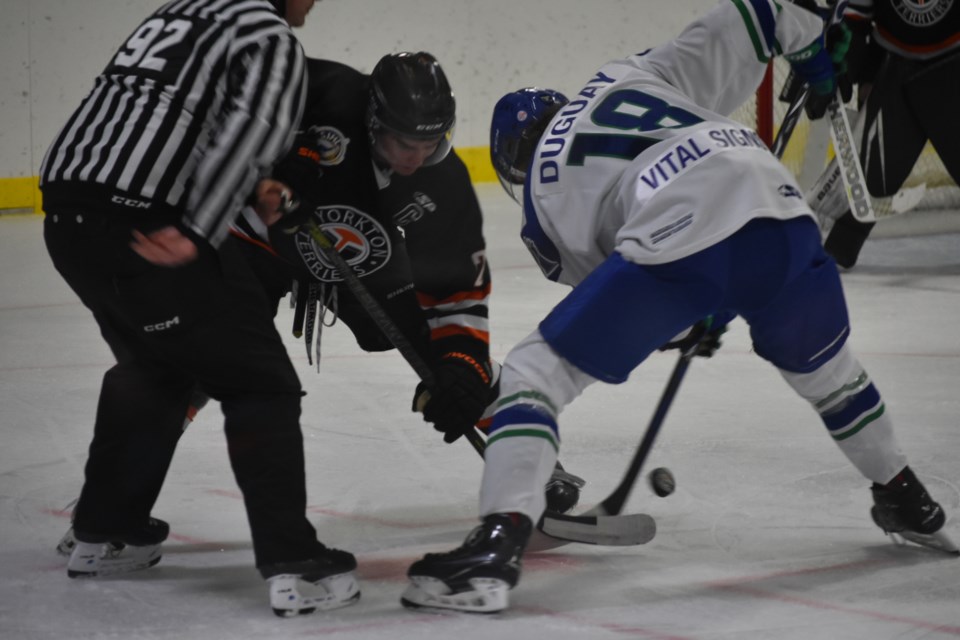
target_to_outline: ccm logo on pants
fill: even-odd
[[[179,325],[180,321],[179,316],[177,316],[172,319],[159,323],[151,325],[145,325],[143,328],[145,332],[157,332],[166,330],[176,325]]]

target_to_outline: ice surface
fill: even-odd
[[[488,617],[410,612],[398,605],[408,565],[424,553],[456,547],[473,524],[481,461],[466,443],[447,445],[408,408],[415,377],[397,354],[364,354],[341,325],[325,329],[320,373],[307,364],[303,344],[288,336],[292,313],[282,308],[278,321],[305,385],[303,428],[307,452],[310,516],[325,542],[357,553],[363,598],[351,608],[289,620],[274,618],[253,560],[244,510],[228,464],[219,409],[210,405],[188,429],[154,513],[173,526],[162,562],[152,570],[101,580],[71,581],[53,548],[68,524],[67,504],[78,495],[101,375],[112,361],[92,319],[53,270],[42,244],[40,217],[3,216],[0,227],[0,638],[15,640],[79,639],[176,640],[296,638],[581,640],[585,638],[826,639],[940,638],[960,636],[960,561],[934,552],[893,546],[870,521],[868,484],[844,458],[807,405],[793,394],[774,369],[751,353],[743,322],[735,321],[718,356],[693,363],[647,467],[668,466],[677,477],[677,492],[658,499],[645,483],[638,485],[626,510],[651,513],[658,521],[658,536],[649,544],[629,549],[569,545],[526,557],[524,576],[507,613]],[[870,240],[856,270],[844,275],[853,323],[852,344],[885,398],[910,462],[951,517],[946,529],[959,540],[960,484],[960,338],[960,235]],[[618,482],[674,362],[675,354],[656,354],[622,386],[593,386],[561,416],[562,461],[569,470],[587,479],[583,508],[603,498]],[[491,309],[492,353],[501,358],[564,295],[564,288],[543,280],[518,238],[519,214],[497,186],[480,187],[494,281]]]

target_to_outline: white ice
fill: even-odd
[[[407,566],[425,552],[452,549],[473,525],[481,461],[466,443],[447,445],[408,408],[416,379],[398,354],[364,354],[341,325],[325,329],[319,374],[307,363],[303,344],[290,336],[291,313],[285,307],[277,320],[306,387],[303,416],[311,519],[325,542],[357,553],[363,598],[351,608],[288,620],[276,619],[269,609],[265,584],[255,571],[245,513],[228,464],[218,407],[204,409],[181,442],[155,513],[173,526],[161,563],[150,570],[107,579],[71,581],[53,547],[69,523],[65,506],[79,493],[101,376],[112,361],[90,315],[53,270],[42,242],[39,216],[0,217],[0,638],[13,640],[82,639],[178,640],[296,638],[490,640],[642,638],[661,639],[928,639],[960,636],[960,560],[925,549],[894,546],[870,520],[868,484],[834,446],[811,408],[794,395],[772,367],[752,354],[743,322],[735,322],[716,358],[694,361],[647,466],[672,468],[679,490],[662,500],[643,482],[636,487],[626,510],[653,514],[660,530],[644,547],[606,548],[571,545],[526,557],[524,574],[508,612],[490,617],[405,611],[399,603]],[[960,338],[960,234],[870,240],[856,269],[843,275],[853,322],[852,345],[884,395],[910,463],[952,518],[945,529],[960,542]],[[616,484],[642,434],[676,356],[657,353],[622,386],[594,386],[561,416],[562,460],[569,470],[588,479],[581,505],[599,502]],[[494,281],[491,314],[493,355],[502,358],[564,294],[563,287],[544,281],[517,236],[520,216],[495,185],[480,187]]]

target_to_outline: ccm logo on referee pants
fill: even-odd
[[[180,321],[178,315],[172,319],[159,323],[151,325],[145,325],[143,328],[145,332],[157,332],[166,330],[174,326],[179,325]]]

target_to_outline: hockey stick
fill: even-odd
[[[308,219],[305,226],[310,236],[341,274],[349,290],[357,299],[370,317],[429,389],[434,388],[436,380],[432,370],[427,364],[388,314],[360,280],[346,261],[340,254],[331,240],[312,219]],[[484,456],[485,442],[479,433],[472,429],[465,433],[465,437],[481,457]]]
[[[656,532],[656,524],[651,516],[644,514],[619,516],[634,486],[641,469],[647,458],[696,350],[695,346],[681,354],[663,392],[645,433],[621,481],[611,494],[599,504],[584,514],[576,516],[555,516],[549,520],[544,520],[542,531],[555,538],[570,539],[578,536],[584,527],[598,526],[605,521],[625,517],[637,518],[636,526],[647,538],[640,540],[642,536],[638,535],[633,544],[643,544],[653,538]],[[603,544],[616,544],[611,541]]]
[[[308,219],[305,226],[309,235],[341,274],[347,286],[381,330],[406,360],[429,389],[436,382],[433,372],[401,331],[339,253],[331,240],[314,221]],[[547,535],[568,542],[614,546],[641,544],[652,538],[655,531],[652,518],[642,514],[594,519],[592,523],[582,524],[574,529],[569,529],[565,536],[554,536],[545,530],[556,520],[567,517],[547,511],[544,516],[540,530]],[[483,458],[486,444],[482,436],[473,428],[464,434],[477,453]]]
[[[809,92],[808,86],[803,85],[792,72],[788,78],[783,97],[786,101],[790,101],[790,105],[787,110],[772,144],[771,150],[778,159],[782,159],[787,145],[792,136],[794,130],[802,115]]]
[[[876,215],[866,185],[865,179],[857,152],[855,140],[847,113],[837,93],[827,108],[831,126],[831,136],[834,144],[835,154],[849,205],[854,217],[860,222],[876,222]]]
[[[791,70],[788,76],[778,100],[790,103],[770,149],[778,159],[782,159],[783,155],[796,126],[802,115],[810,91],[809,87]],[[841,21],[847,4],[847,0],[838,0],[830,10],[829,14],[826,18],[825,31]]]

